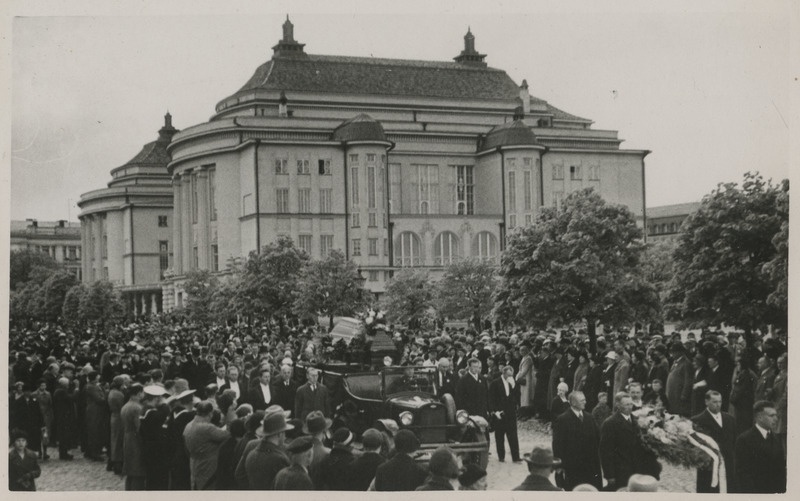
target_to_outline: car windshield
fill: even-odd
[[[432,367],[409,366],[399,367],[394,366],[383,368],[383,382],[386,395],[412,391],[428,393],[432,394],[435,393],[434,386],[434,373],[436,369]]]

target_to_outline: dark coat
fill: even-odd
[[[314,490],[314,486],[306,469],[302,465],[294,464],[284,468],[277,473],[275,480],[274,490],[287,491],[297,490],[302,491],[309,491]]]
[[[53,405],[55,422],[59,443],[61,447],[67,450],[77,446],[77,417],[75,403],[77,396],[77,391],[73,389],[70,391],[60,387],[54,392],[53,399]]]
[[[737,491],[744,493],[781,493],[786,492],[786,483],[787,477],[786,462],[780,442],[774,434],[769,439],[764,439],[759,430],[754,426],[738,436],[735,446],[735,463],[737,482]]]
[[[552,484],[547,478],[536,475],[529,474],[521,484],[513,489],[516,491],[562,491],[564,490]]]
[[[691,363],[685,356],[682,356],[674,361],[667,378],[665,389],[668,400],[670,405],[669,412],[675,414],[679,414],[683,416],[690,416],[691,412],[691,404],[692,388],[694,377],[694,373]]]
[[[130,400],[121,408],[121,419],[123,438],[123,473],[128,476],[133,477],[146,477],[146,473],[142,451],[142,441],[140,431],[140,422],[143,406],[138,402]]]
[[[374,478],[378,467],[387,461],[381,454],[373,452],[365,452],[352,463],[350,471],[350,480],[351,490],[356,491],[366,491]]]
[[[23,396],[15,399],[13,393],[10,397],[9,414],[9,432],[15,428],[25,431],[28,435],[28,447],[32,450],[39,451],[41,446],[42,429],[45,424],[38,399],[33,394],[29,397]]]
[[[275,387],[270,386],[269,402],[265,400],[265,396],[262,390],[260,383],[258,383],[247,391],[246,402],[252,405],[254,410],[264,410],[272,404],[275,403]]]
[[[563,468],[565,472],[565,490],[571,490],[577,485],[584,483],[592,484],[598,489],[602,488],[602,479],[599,453],[600,431],[594,419],[590,414],[583,412],[582,422],[570,408],[555,419],[553,423],[553,434],[552,447],[554,456],[561,459]]]
[[[737,431],[739,435],[753,426],[753,419],[754,391],[757,378],[756,374],[750,369],[737,369],[732,376],[732,386],[730,398],[730,405],[729,409],[736,419]]]
[[[416,488],[416,491],[442,491],[455,490],[450,482],[446,478],[439,476],[431,475],[426,478],[424,484]]]
[[[140,433],[142,440],[142,454],[145,466],[145,490],[167,490],[169,486],[169,459],[167,451],[166,432],[165,424],[170,411],[166,405],[161,407],[148,409],[140,421]]]
[[[191,474],[189,456],[184,443],[183,433],[188,423],[194,419],[195,411],[179,410],[177,413],[173,412],[168,419],[167,430],[167,455],[169,460],[170,478],[170,490],[191,490]]]
[[[602,424],[599,446],[603,475],[606,479],[614,479],[617,488],[627,485],[628,480],[631,475],[640,471],[639,464],[642,455],[640,450],[642,446],[635,421],[632,416],[631,423],[627,422],[620,412],[616,412]]]
[[[441,396],[448,393],[454,395],[456,391],[456,379],[452,372],[448,371],[444,373],[438,370],[434,373],[434,386],[437,395]]]
[[[662,384],[662,388],[665,387],[669,372],[669,365],[666,359],[662,359],[658,362],[653,364],[649,369],[646,382],[648,387],[652,385],[652,381],[656,379],[660,380]]]
[[[215,490],[236,490],[235,471],[239,459],[235,455],[235,450],[238,443],[241,439],[231,436],[220,446],[218,454]]]
[[[294,410],[295,404],[295,399],[298,386],[296,382],[289,380],[288,386],[282,378],[273,383],[272,390],[272,403],[279,405],[286,410]]]
[[[102,452],[102,447],[108,443],[109,431],[109,423],[110,419],[106,395],[102,388],[95,384],[90,383],[85,386],[86,406],[85,421],[86,425],[88,444],[88,452],[93,454],[98,455]]]
[[[323,490],[337,491],[352,490],[352,486],[349,483],[349,478],[352,466],[355,458],[352,452],[349,448],[334,444],[330,454],[319,464],[319,485],[317,487]]]
[[[728,413],[722,412],[722,427],[720,427],[709,411],[707,410],[692,417],[696,430],[709,436],[718,444],[725,464],[727,487],[727,492],[736,492],[735,485],[735,443],[737,435],[737,431],[735,418]],[[719,492],[719,487],[711,488],[712,470],[697,469],[697,493],[714,493]]]
[[[41,473],[36,454],[27,448],[23,459],[13,448],[9,453],[9,491],[36,491],[36,488],[34,479],[39,477]]]
[[[516,411],[519,398],[520,388],[519,384],[515,384],[507,397],[505,392],[505,388],[502,380],[498,378],[490,383],[489,390],[489,410],[492,414],[499,411],[503,412],[502,418],[498,420],[492,416],[495,428],[500,427],[503,429],[508,429],[517,425]]]
[[[466,410],[469,415],[478,415],[484,417],[488,417],[488,391],[486,382],[482,375],[477,381],[471,374],[467,372],[459,381],[457,385],[455,399],[458,408]]]
[[[121,463],[123,460],[122,451],[123,437],[120,413],[125,401],[125,395],[119,389],[111,389],[108,394],[107,400],[110,416],[109,426],[110,432],[110,452],[109,456],[110,461]]]
[[[248,490],[272,490],[275,483],[275,478],[280,470],[289,466],[290,462],[283,449],[272,443],[262,439],[254,449],[244,459]]]
[[[414,491],[418,487],[423,484],[427,476],[427,472],[420,466],[409,456],[403,453],[398,453],[391,459],[379,466],[376,471],[375,480],[375,491]]]
[[[317,410],[322,412],[325,417],[331,417],[331,409],[329,393],[327,388],[322,384],[317,383],[315,391],[312,391],[310,385],[307,383],[299,387],[296,393],[293,417],[299,418],[301,421],[305,421],[305,417],[311,412]]]
[[[755,392],[754,397],[756,402],[763,400],[772,401],[772,392],[775,378],[777,374],[774,367],[770,367],[763,371],[758,376],[755,387]]]

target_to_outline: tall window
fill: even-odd
[[[403,232],[398,236],[395,248],[395,264],[404,267],[418,266],[422,264],[421,247],[421,243],[419,237],[412,232]]]
[[[563,180],[564,178],[564,166],[562,165],[554,165],[552,166],[553,172],[552,178],[555,180]]]
[[[158,216],[158,227],[168,227],[168,219],[166,215],[162,215]]]
[[[297,173],[300,174],[310,174],[309,164],[309,160],[305,159],[303,160],[297,160]]]
[[[418,198],[419,208],[418,212],[421,214],[438,214],[438,165],[417,165]]]
[[[401,165],[397,163],[389,164],[390,190],[390,211],[394,214],[402,213],[402,195],[401,170]]]
[[[302,188],[298,190],[298,212],[303,213],[311,213],[311,205],[310,201],[311,197],[311,190],[307,188]]]
[[[600,178],[600,170],[599,165],[593,165],[588,167],[588,175],[590,180],[599,180]]]
[[[368,208],[376,208],[376,184],[375,167],[371,166],[367,168],[368,196]]]
[[[277,188],[276,191],[276,212],[281,213],[289,213],[289,188]]]
[[[352,255],[355,256],[360,256],[361,254],[361,240],[357,238],[356,239],[352,239]]]
[[[215,272],[219,271],[219,253],[217,244],[211,244],[211,271]]]
[[[563,192],[557,191],[558,192],[553,192],[553,206],[560,210],[563,200],[563,196],[564,196]]]
[[[351,215],[352,224],[351,226],[355,228],[360,227],[360,213],[356,212]]]
[[[358,171],[358,167],[351,167],[351,189],[352,193],[351,197],[352,201],[352,204],[355,208],[359,203],[359,194]]]
[[[529,211],[532,207],[532,192],[531,190],[532,186],[531,171],[525,170],[523,173],[524,204],[524,210]]]
[[[199,269],[199,256],[198,247],[194,245],[193,250],[193,260],[192,265],[193,263],[193,269]]]
[[[191,189],[191,200],[192,222],[197,224],[198,218],[198,188],[197,175],[195,174],[190,177]]]
[[[102,258],[107,258],[108,256],[108,238],[106,234],[103,234],[102,239],[102,246],[103,244],[102,251]]]
[[[160,276],[163,280],[165,271],[169,268],[169,252],[168,241],[159,241],[159,260]]]
[[[319,175],[329,175],[331,174],[330,167],[330,159],[319,159],[318,162],[318,171]]]
[[[486,231],[484,231],[477,234],[474,240],[473,249],[473,256],[486,261],[495,259],[497,255],[497,241],[494,235]]]
[[[525,217],[525,224],[526,226],[530,226],[533,222],[533,215],[531,214],[526,214]]]
[[[516,214],[509,214],[509,229],[514,229],[517,225],[517,218]]]
[[[349,157],[349,163],[354,164],[354,163],[358,163],[358,154],[350,154]]]
[[[368,214],[368,226],[371,227],[377,227],[377,215],[375,212],[371,212],[369,213]]]
[[[325,189],[320,189],[320,207],[319,209],[320,213],[328,213],[332,212],[332,189],[327,188]]]
[[[69,260],[76,260],[78,259],[77,254],[77,248],[74,246],[70,246],[68,249],[68,256]]]
[[[368,280],[371,282],[377,282],[378,280],[378,271],[370,270],[368,274]]]
[[[299,235],[298,242],[299,248],[306,252],[307,254],[311,255],[312,235]]]
[[[215,173],[215,169],[210,169],[208,172],[208,185],[209,207],[209,215],[210,221],[217,221],[217,208],[215,200],[216,188]]]
[[[91,238],[91,245],[89,251],[89,256],[91,260],[95,260],[96,238],[97,237],[93,236]]]
[[[460,215],[470,215],[474,214],[474,196],[473,173],[473,166],[455,166],[457,182],[456,183],[456,212]]]
[[[103,279],[108,280],[109,276],[109,271],[107,266],[105,267],[103,267]]]
[[[378,254],[378,239],[376,238],[372,238],[368,239],[368,251],[370,256],[377,256]]]
[[[375,154],[366,154],[366,161],[370,163],[374,163],[376,159],[376,158]]]
[[[328,256],[333,247],[333,235],[320,235],[320,249],[321,257],[324,258]]]
[[[275,159],[275,174],[288,174],[288,159],[283,158]]]
[[[581,166],[577,166],[574,165],[570,166],[570,176],[571,180],[580,180],[582,179]]]
[[[459,243],[458,238],[454,233],[446,231],[439,234],[435,240],[434,249],[434,265],[441,266],[447,266],[453,263],[460,257],[459,250]]]
[[[507,202],[509,212],[516,212],[517,205],[516,204],[516,186],[515,171],[509,171],[508,174],[508,204]]]

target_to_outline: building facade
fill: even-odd
[[[700,207],[701,203],[697,202],[687,203],[653,207],[647,209],[647,241],[654,241],[677,238],[683,221]]]
[[[146,314],[163,311],[162,283],[171,265],[173,210],[173,195],[171,179],[166,169],[170,159],[166,148],[176,131],[171,122],[171,115],[167,113],[157,140],[146,144],[138,154],[124,165],[111,170],[112,179],[105,188],[84,193],[77,204],[81,210],[79,217],[81,223],[80,238],[85,251],[82,256],[83,282],[107,279],[120,291],[128,312],[134,315]]]
[[[82,279],[81,254],[82,245],[80,224],[63,220],[53,222],[49,221],[38,221],[34,219],[29,219],[25,221],[11,221],[11,229],[10,250],[28,250],[46,253],[72,273],[80,280]]]

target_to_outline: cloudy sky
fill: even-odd
[[[671,2],[642,10],[642,2],[560,2],[556,6],[531,2],[476,2],[442,3],[338,2],[336,11],[328,4],[298,2],[260,6],[263,2],[199,3],[191,11],[140,0],[134,10],[118,11],[109,6],[115,2],[94,2],[66,11],[17,4],[11,39],[11,157],[2,177],[10,176],[10,218],[77,219],[77,199],[86,191],[105,187],[111,170],[133,157],[144,143],[154,140],[168,109],[178,129],[207,121],[219,100],[235,92],[271,54],[287,12],[295,25],[295,37],[308,53],[449,61],[460,52],[468,25],[476,37],[476,46],[491,67],[504,69],[518,83],[527,78],[531,93],[568,112],[594,120],[593,128],[618,130],[625,148],[653,150],[647,158],[647,206],[696,201],[720,182],[738,181],[747,170],[758,170],[775,180],[788,177],[793,120],[791,93],[797,91],[797,51],[791,36],[798,10],[790,1],[760,2]]]

